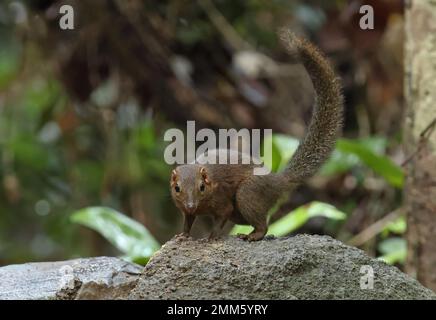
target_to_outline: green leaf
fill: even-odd
[[[386,137],[376,136],[372,136],[370,137],[360,138],[355,140],[351,140],[351,141],[355,141],[367,148],[373,152],[379,154],[385,154],[385,152],[387,145],[388,141],[387,141]],[[342,138],[338,140],[348,140],[346,139]]]
[[[397,237],[393,237],[385,240],[379,243],[378,249],[383,255],[377,258],[379,259],[387,263],[387,264],[404,263],[407,256],[407,244],[405,239]]]
[[[71,215],[71,221],[88,227],[98,232],[117,248],[126,255],[126,260],[133,261],[143,261],[148,260],[155,251],[159,249],[160,245],[157,241],[143,225],[135,221],[113,209],[105,207],[89,207],[79,210]]]
[[[382,234],[387,235],[390,233],[400,234],[404,234],[407,228],[407,224],[406,219],[404,216],[400,216],[402,217],[399,217],[393,221],[389,223],[383,228],[382,233]]]
[[[272,234],[276,236],[284,236],[296,230],[306,223],[311,218],[321,216],[334,220],[342,220],[346,218],[346,214],[340,211],[333,206],[322,202],[315,201],[298,208],[290,212],[286,215],[270,225],[267,234]],[[234,235],[238,233],[248,234],[253,228],[249,226],[243,226],[237,225],[231,230],[230,234]]]
[[[284,135],[279,134],[275,134],[265,138],[264,143],[264,147],[265,153],[263,157],[264,164],[270,168],[273,172],[277,172],[284,169],[287,164],[293,155],[299,144],[298,140],[292,137]]]
[[[263,147],[264,153],[262,157],[263,164],[267,167],[271,169],[272,172],[277,172],[281,161],[281,158],[280,151],[275,143],[274,144],[273,136],[269,136],[264,139],[263,143]]]
[[[253,231],[253,227],[252,226],[244,225],[236,225],[231,229],[230,234],[231,235],[244,234],[248,234],[252,232]]]
[[[372,169],[377,173],[386,179],[386,181],[395,187],[399,188],[403,186],[404,180],[404,174],[402,170],[399,166],[394,163],[387,157],[376,153],[362,143],[359,143],[351,140],[345,139],[338,140],[336,148],[340,151],[344,153],[352,154],[356,156],[366,165]]]
[[[385,138],[379,137],[369,137],[355,140],[345,139],[339,139],[335,149],[330,158],[321,169],[322,174],[328,176],[349,171],[354,167],[362,163],[364,164],[386,179],[386,181],[395,187],[402,187],[404,180],[404,174],[401,167],[392,162],[389,158],[383,155],[387,142]],[[263,158],[264,164],[270,168],[274,172],[283,170],[295,152],[299,144],[298,140],[290,136],[278,134],[274,134],[266,138],[264,142],[264,149],[266,153]]]
[[[357,165],[359,165],[361,162],[357,156],[353,154],[345,153],[335,149],[329,159],[321,168],[320,173],[321,175],[329,177],[347,172]]]
[[[150,258],[151,257],[145,256],[133,256],[126,255],[119,257],[122,259],[129,262],[141,265],[146,265],[148,262]]]
[[[323,165],[320,171],[322,175],[327,176],[331,176],[343,173],[350,171],[354,167],[362,163],[361,159],[356,154],[345,151],[340,151],[338,147],[336,147],[328,161]],[[338,143],[343,140],[362,146],[367,149],[371,150],[373,153],[380,154],[384,154],[387,143],[386,138],[374,136],[375,137],[370,137],[352,140],[343,139],[339,139]]]
[[[322,202],[315,201],[300,207],[292,211],[269,226],[268,234],[273,234],[277,236],[282,236],[290,233],[296,230],[306,223],[310,218],[321,216],[334,220],[342,220],[346,218],[346,214],[340,211],[333,206]]]

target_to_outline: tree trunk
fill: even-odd
[[[436,138],[434,132],[436,113],[436,2],[431,0],[421,0],[417,1],[409,1],[406,10],[406,16],[405,95],[407,106],[407,112],[405,122],[405,135],[406,153],[411,156],[407,166],[406,199],[408,230],[407,234],[408,246],[408,255],[406,271],[417,278],[424,285],[436,292]]]

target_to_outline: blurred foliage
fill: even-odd
[[[378,249],[382,255],[379,259],[389,264],[404,263],[407,255],[407,247],[406,240],[402,238],[396,237],[392,237],[382,241],[378,245]]]
[[[378,244],[378,250],[381,255],[379,258],[389,264],[404,264],[407,256],[407,244],[405,239],[401,237],[405,234],[407,226],[406,222],[406,218],[403,216],[401,216],[389,223],[384,227],[380,234],[380,238],[382,239]]]
[[[394,163],[385,154],[387,139],[380,137],[368,137],[366,138],[352,140],[343,138],[338,139],[336,147],[330,159],[325,163],[321,169],[321,174],[328,176],[333,176],[338,174],[347,172],[364,165],[373,170],[393,186],[399,188],[403,187],[404,175],[402,168]],[[298,139],[284,135],[278,134],[269,137],[265,139],[264,146],[264,150],[272,150],[272,155],[264,155],[265,165],[269,166],[273,172],[283,170],[298,146]]]
[[[145,227],[141,224],[110,208],[100,207],[90,207],[77,211],[71,215],[71,222],[78,223],[93,229],[102,235],[119,250],[125,254],[122,258],[128,261],[138,263],[144,265],[155,251],[159,249],[160,245]]]
[[[323,217],[334,220],[342,220],[346,218],[346,214],[338,210],[332,205],[320,202],[313,202],[293,210],[283,217],[269,225],[268,231],[267,235],[282,236],[287,235],[295,231],[306,223],[310,218],[319,217]],[[240,233],[243,234],[249,234],[253,229],[251,226],[245,226],[237,225],[231,230],[230,234],[235,235]]]
[[[406,219],[404,216],[400,216],[400,217],[393,221],[387,224],[383,229],[381,234],[382,238],[386,238],[391,233],[399,235],[404,234],[406,231],[407,226]]]
[[[0,89],[6,87],[9,82],[13,79],[17,72],[19,67],[19,58],[21,55],[21,47],[17,40],[9,34],[0,33],[1,40],[2,44],[2,48],[0,50]]]
[[[156,216],[165,216],[164,212],[168,206],[167,183],[166,176],[169,168],[162,160],[164,144],[157,136],[158,132],[147,115],[139,114],[138,106],[131,100],[126,101],[123,108],[114,116],[115,125],[108,126],[91,119],[80,118],[60,84],[52,75],[49,68],[34,63],[33,50],[29,49],[25,57],[21,56],[17,46],[7,45],[0,48],[0,81],[3,86],[10,85],[2,94],[3,99],[0,103],[0,175],[2,179],[2,188],[0,194],[0,261],[18,262],[101,254],[100,244],[95,250],[89,243],[95,242],[93,234],[83,232],[69,222],[68,215],[72,210],[94,204],[103,204],[115,207],[123,207],[124,199],[132,199],[131,194],[153,190],[153,195],[146,204],[139,203],[134,205],[149,209]],[[16,64],[23,60],[20,73],[8,59],[12,59]],[[171,229],[171,222],[162,222],[161,229]],[[15,77],[20,78],[19,82],[6,83]]]
[[[5,0],[0,5],[0,265],[30,261],[64,259],[82,256],[124,254],[125,259],[142,263],[164,242],[180,231],[182,218],[171,202],[168,187],[169,166],[163,161],[163,131],[180,124],[168,120],[177,106],[165,113],[159,107],[160,100],[150,94],[158,92],[164,99],[171,92],[163,91],[154,74],[149,78],[158,88],[146,88],[121,75],[121,62],[106,57],[108,37],[96,43],[93,32],[63,34],[57,38],[46,37],[43,48],[37,34],[50,35],[55,22],[51,5],[57,1],[23,1]],[[401,114],[401,88],[401,67],[393,64],[399,48],[380,46],[386,32],[395,27],[391,16],[400,14],[394,0],[388,3],[376,2],[383,14],[379,20],[383,27],[371,33],[363,33],[352,27],[355,15],[350,14],[350,4],[343,1],[242,1],[218,0],[213,3],[239,37],[261,52],[282,60],[275,35],[277,25],[287,25],[312,37],[332,59],[343,80],[347,106],[344,138],[339,140],[333,155],[317,176],[274,207],[270,213],[272,223],[269,232],[277,236],[298,232],[326,233],[345,241],[402,204],[401,190],[404,180],[402,169],[392,161],[400,162],[397,116]],[[209,86],[210,100],[221,98],[238,120],[248,118],[240,90],[232,77],[230,44],[218,39],[226,38],[210,20],[205,10],[189,2],[169,1],[143,2],[151,24],[157,25],[163,39],[174,36],[174,42],[167,45],[174,55],[182,55],[189,59],[200,87]],[[400,238],[407,226],[402,218],[387,225],[375,239],[364,247],[372,256],[383,256],[388,263],[402,263],[406,247]],[[78,34],[103,47],[104,55],[92,57],[94,46],[79,45],[80,52],[86,52],[85,67],[95,67],[100,73],[82,76],[83,70],[73,64],[69,69],[62,69],[62,62],[75,55],[61,39],[72,39]],[[272,162],[266,164],[276,172],[283,169],[298,145],[298,139],[287,135],[275,134],[264,142],[272,148]],[[92,83],[89,99],[81,99],[71,89],[72,77],[81,84]],[[261,79],[241,79],[242,84],[256,84],[252,88],[270,88],[272,81]],[[99,58],[113,68],[109,71],[94,62]],[[95,232],[81,226],[93,228],[115,246],[115,250]],[[258,108],[257,118],[263,119],[269,110]],[[135,52],[149,66],[156,62]],[[231,232],[248,232],[246,227],[236,226]],[[158,76],[165,70],[156,58]],[[210,110],[196,115],[210,119]],[[306,120],[302,109],[300,117],[297,127]],[[382,43],[398,43],[396,36]],[[104,27],[102,33],[118,31]],[[198,227],[204,235],[206,223]],[[135,95],[131,87],[139,87]],[[41,27],[44,18],[49,22]]]
[[[350,154],[355,156],[362,162],[384,178],[392,185],[399,188],[403,186],[404,176],[402,169],[397,165],[395,164],[387,157],[376,153],[368,146],[373,144],[370,140],[363,141],[353,141],[345,139],[339,139],[337,143],[337,150],[345,155]],[[341,159],[337,162],[341,163]]]

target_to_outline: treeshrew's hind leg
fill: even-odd
[[[267,232],[267,226],[266,221],[264,225],[260,225],[257,227],[255,227],[253,231],[249,234],[243,234],[239,233],[236,235],[239,239],[251,241],[255,241],[262,240]]]
[[[265,221],[265,225],[257,227],[247,236],[247,240],[251,242],[252,241],[258,241],[263,239],[267,232],[267,226]]]
[[[272,192],[273,188],[268,186],[259,176],[252,176],[245,180],[239,187],[236,196],[236,202],[237,208],[247,223],[254,227],[254,230],[248,235],[240,235],[239,238],[250,241],[257,241],[263,239],[263,238],[267,232],[267,215],[268,211],[274,204],[277,198],[276,193]]]

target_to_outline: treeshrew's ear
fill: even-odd
[[[200,173],[204,182],[207,184],[210,184],[210,182],[207,171],[205,167],[201,167],[200,169]]]
[[[177,183],[178,175],[177,171],[174,169],[173,171],[172,169],[171,178],[171,185],[173,185]]]

